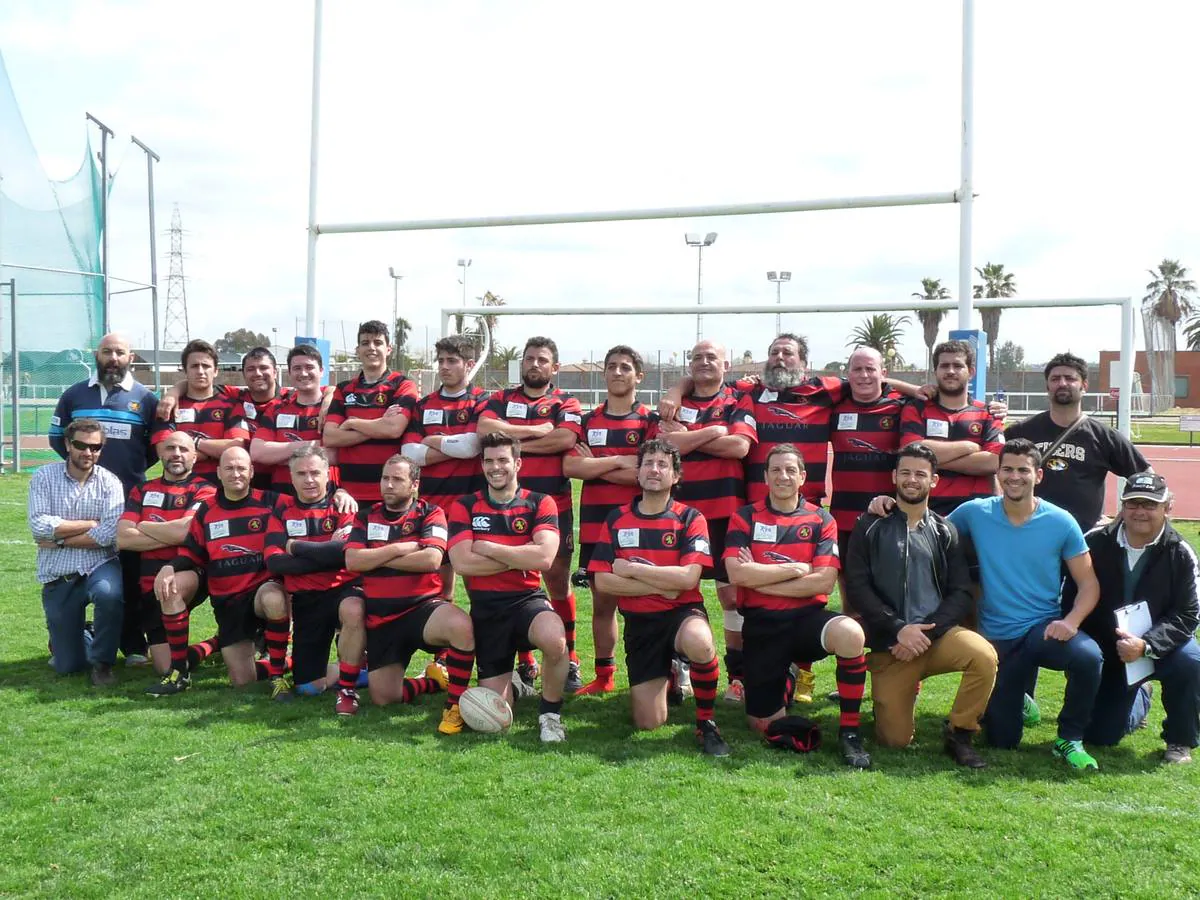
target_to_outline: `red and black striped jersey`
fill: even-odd
[[[488,392],[477,386],[470,386],[465,393],[455,396],[445,396],[440,389],[422,398],[417,402],[403,440],[404,444],[420,444],[425,437],[475,433],[478,416]],[[483,485],[481,458],[477,456],[470,459],[451,458],[440,462],[422,466],[419,485],[420,496],[446,511],[456,499],[481,489]]]
[[[287,398],[295,393],[294,388],[278,388],[275,396],[263,401],[256,400],[248,387],[228,384],[222,384],[215,387],[217,394],[225,399],[238,408],[245,424],[252,437],[255,436],[263,415],[272,404],[281,399]]]
[[[892,476],[900,443],[900,419],[904,398],[894,391],[886,390],[880,398],[872,402],[861,403],[848,396],[833,408],[833,430],[831,440],[833,451],[832,496],[829,507],[839,530],[848,533],[876,495],[891,495],[894,491]]]
[[[713,565],[707,524],[702,513],[673,499],[662,513],[647,515],[638,511],[635,500],[611,512],[605,524],[602,535],[596,543],[588,568],[589,573],[611,573],[615,560],[619,559],[656,566],[687,566],[695,564],[704,568]],[[659,594],[639,596],[618,596],[618,609],[628,613],[652,613],[666,611],[679,606],[704,603],[698,585],[683,592],[674,600]]]
[[[249,443],[250,433],[244,422],[241,408],[217,393],[211,398],[196,401],[185,395],[179,399],[170,421],[157,421],[152,432],[151,444],[158,444],[176,431],[189,433],[195,440],[207,439],[212,440],[239,439]],[[215,483],[218,461],[198,455],[193,470],[193,474],[202,476]]]
[[[581,434],[582,410],[577,399],[551,384],[543,396],[536,398],[528,396],[521,385],[493,393],[480,411],[479,419],[493,418],[516,425],[537,425],[546,422],[571,430],[578,440]],[[530,491],[549,495],[562,513],[570,512],[573,504],[570,481],[563,473],[562,459],[565,452],[552,454],[538,454],[522,450],[521,469],[518,476],[520,485]]]
[[[414,383],[403,374],[388,371],[378,382],[366,382],[361,371],[356,377],[338,385],[326,417],[326,423],[337,425],[352,417],[378,421],[390,408],[397,407],[410,419],[418,397]],[[341,486],[362,505],[381,501],[380,484],[383,464],[400,449],[401,440],[370,438],[356,445],[337,448]]]
[[[268,403],[258,416],[258,424],[253,437],[268,442],[284,442],[291,443],[321,441],[320,413],[322,401],[311,404],[300,403],[297,392],[291,391]],[[295,496],[289,465],[284,463],[270,467],[270,490],[282,495]],[[336,474],[331,468],[330,481],[337,481]]]
[[[323,543],[332,540],[345,540],[355,519],[354,514],[338,512],[333,506],[331,490],[326,497],[314,503],[304,503],[292,496],[281,496],[275,512],[268,525],[267,543],[264,552],[264,560],[285,552],[289,539]],[[321,592],[331,590],[352,582],[356,576],[345,569],[340,569],[301,574],[287,574],[283,576],[283,585],[288,592],[305,591]]]
[[[235,501],[229,501],[221,491],[210,500],[203,501],[193,517],[185,543],[181,546],[173,563],[178,568],[204,569],[205,573],[212,602],[217,603],[254,590],[271,578],[263,560],[271,517],[277,514],[278,497],[272,493],[252,489],[246,498]]]
[[[750,550],[754,562],[767,565],[794,562],[807,563],[814,568],[829,567],[840,569],[836,525],[829,512],[802,500],[795,512],[786,513],[775,510],[768,499],[742,507],[731,517],[726,537],[725,559],[736,558],[743,547]],[[827,604],[828,596],[823,594],[804,598],[774,596],[752,588],[744,587],[739,589],[738,607],[777,610],[791,610],[803,607]]]
[[[629,414],[617,415],[608,412],[607,403],[603,404],[584,414],[581,426],[581,442],[587,446],[594,457],[637,456],[639,446],[657,436],[657,420],[646,406],[638,402]],[[583,480],[580,503],[579,536],[582,543],[592,544],[600,540],[610,513],[634,500],[641,493],[638,485],[622,485],[599,479]]]
[[[779,391],[772,390],[761,384],[754,385],[747,391],[758,438],[745,459],[746,497],[752,503],[766,498],[768,491],[765,480],[767,454],[776,446],[786,443],[795,444],[805,462],[806,476],[803,492],[805,499],[818,506],[824,497],[831,425],[832,407],[849,393],[847,383],[839,378],[813,376],[795,387]]]
[[[444,554],[447,546],[447,521],[445,513],[437,506],[424,499],[415,499],[405,510],[391,511],[381,502],[359,510],[346,546],[347,550],[375,549],[387,544],[417,542],[421,549],[432,547]],[[438,571],[426,572],[406,572],[384,566],[359,575],[367,601],[367,627],[375,627],[405,614],[421,602],[437,598],[442,591],[442,580]]]
[[[743,476],[743,460],[718,457],[704,452],[702,448],[683,456],[682,478],[675,490],[676,499],[698,510],[709,521],[727,519],[744,501]],[[758,438],[750,400],[747,395],[740,395],[731,387],[724,386],[711,397],[684,396],[677,417],[688,431],[695,431],[711,425],[724,425],[730,435],[740,435],[750,438],[752,454]]]
[[[905,405],[901,417],[901,447],[917,442],[968,441],[978,444],[981,449],[999,456],[1003,448],[1004,434],[1000,420],[991,415],[982,401],[973,400],[963,409],[949,410],[934,401],[914,399]],[[968,499],[992,496],[995,492],[995,475],[966,475],[938,468],[939,480],[930,494],[929,507],[940,515],[947,515]]]
[[[212,483],[193,474],[181,481],[173,481],[160,477],[135,486],[130,490],[121,519],[136,524],[143,522],[165,523],[175,521],[193,514],[202,501],[209,501],[216,495],[216,489]],[[178,555],[178,547],[170,546],[139,552],[140,562],[139,576],[141,590],[152,590],[154,579],[160,569]]]
[[[497,504],[491,500],[487,489],[460,498],[452,504],[448,517],[449,536],[447,547],[451,548],[465,540],[496,543],[508,546],[521,546],[532,543],[536,533],[548,530],[558,533],[558,510],[553,500],[544,494],[520,488],[509,503]],[[538,589],[542,575],[539,571],[507,570],[498,574],[486,576],[464,576],[464,582],[473,606],[500,605]]]

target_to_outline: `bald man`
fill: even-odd
[[[131,371],[132,357],[130,342],[122,334],[110,333],[103,337],[94,355],[95,374],[67,388],[58,401],[49,429],[50,445],[60,457],[67,458],[65,430],[73,419],[87,418],[99,421],[106,437],[98,464],[118,477],[127,495],[145,481],[146,470],[158,461],[150,446],[150,437],[158,400],[155,394],[134,379]],[[141,591],[139,585],[139,555],[133,551],[122,551],[120,555],[125,600],[123,628],[120,647],[129,665],[147,665],[147,640],[142,628]]]

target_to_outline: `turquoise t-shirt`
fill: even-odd
[[[971,536],[980,562],[982,596],[979,607],[980,634],[992,640],[1008,640],[1020,637],[1037,624],[1060,617],[1061,563],[1088,551],[1081,529],[1069,513],[1045,500],[1039,500],[1032,517],[1020,526],[1014,526],[1005,514],[1002,496],[965,501],[947,517],[962,534]]]

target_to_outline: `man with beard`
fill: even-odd
[[[483,483],[477,422],[487,392],[466,380],[477,354],[475,345],[468,336],[454,335],[439,340],[435,345],[440,387],[417,402],[401,449],[402,455],[414,461],[420,468],[419,488],[421,497],[447,513],[454,500],[481,489]],[[452,601],[454,597],[455,574],[447,559],[440,570],[442,599]]]
[[[182,612],[164,612],[154,592],[154,581],[159,571],[176,556],[187,535],[193,517],[202,501],[211,501],[217,492],[210,483],[192,473],[196,455],[192,438],[186,432],[175,432],[156,445],[164,474],[129,491],[117,533],[117,544],[120,549],[134,552],[141,558],[140,583],[144,630],[148,637],[152,662],[161,680],[145,691],[156,698],[182,692],[190,686],[188,610],[204,599],[207,592],[201,577],[181,578],[179,601],[185,606]]]
[[[696,702],[696,737],[703,753],[720,758],[731,753],[713,718],[720,667],[699,586],[702,567],[711,562],[706,524],[702,515],[671,497],[683,469],[678,449],[662,439],[652,439],[637,450],[637,476],[642,495],[611,512],[589,563],[589,572],[607,596],[615,597],[625,621],[625,643],[634,726],[649,731],[666,724],[668,713],[668,681],[677,654],[689,661]]]
[[[311,345],[303,344],[290,349],[287,358],[288,373],[293,389],[282,394],[267,404],[257,415],[257,424],[250,445],[251,460],[256,466],[269,474],[268,487],[277,494],[296,496],[290,465],[291,457],[300,446],[319,447],[321,443],[320,419],[325,399],[322,387],[323,361],[319,350]],[[326,459],[331,472],[336,458],[336,451],[327,450]]]
[[[134,378],[131,370],[132,356],[129,342],[123,335],[112,333],[103,337],[95,354],[96,373],[66,389],[57,404],[48,431],[50,446],[65,460],[68,454],[64,433],[71,420],[88,417],[101,423],[106,438],[99,464],[119,478],[126,494],[145,481],[145,473],[155,462],[150,442],[159,398]],[[144,665],[147,661],[147,639],[141,629],[143,614],[139,581],[139,562],[136,552],[123,550],[119,553],[125,598],[120,646],[128,665]]]
[[[927,677],[954,672],[963,674],[944,732],[944,749],[959,765],[982,769],[986,764],[971,745],[995,683],[997,654],[985,638],[961,626],[973,606],[967,559],[955,528],[927,507],[930,491],[936,483],[937,458],[924,444],[914,443],[898,451],[893,472],[896,506],[888,516],[863,515],[854,527],[844,562],[845,587],[864,626],[871,651],[866,662],[871,676],[876,739],[882,746],[907,747],[915,735],[914,711],[920,682]]]
[[[636,391],[643,378],[643,359],[632,347],[617,344],[605,355],[604,370],[607,392],[605,401],[584,415],[581,427],[582,439],[573,452],[564,457],[564,474],[581,480],[579,568],[587,573],[598,542],[604,539],[607,520],[613,512],[633,501],[638,495],[638,456],[646,442],[657,434],[651,411],[636,400]],[[596,576],[588,574],[592,587],[592,626],[595,654],[595,679],[578,691],[581,695],[605,693],[614,689],[618,598],[598,588]]]
[[[915,399],[905,406],[901,418],[901,446],[920,441],[930,448],[938,458],[938,480],[930,497],[930,508],[941,515],[947,515],[966,500],[994,496],[999,456],[1004,444],[1004,434],[999,419],[991,413],[985,402],[968,398],[968,384],[975,371],[975,351],[966,341],[953,340],[939,344],[933,351],[938,393],[936,400]]]
[[[479,438],[498,433],[520,441],[520,483],[525,489],[548,495],[557,507],[560,541],[553,565],[543,574],[551,605],[563,621],[570,661],[566,682],[566,692],[575,694],[582,686],[576,648],[576,601],[570,581],[570,568],[574,547],[574,514],[570,480],[563,473],[563,457],[575,447],[581,435],[582,410],[577,399],[553,385],[552,380],[559,370],[558,348],[554,341],[546,337],[535,336],[528,339],[521,360],[521,385],[493,394],[480,412],[478,426]],[[524,686],[516,685],[516,689],[524,694],[532,692],[536,666],[531,655],[523,653],[517,673]]]
[[[1150,468],[1145,458],[1126,436],[1082,412],[1082,396],[1087,390],[1087,364],[1083,359],[1070,353],[1060,353],[1050,360],[1044,369],[1049,403],[1048,409],[1006,429],[1006,439],[1023,438],[1031,440],[1042,454],[1058,441],[1057,449],[1043,462],[1044,476],[1035,493],[1071,513],[1084,533],[1096,526],[1102,516],[1106,475],[1111,472],[1126,479]],[[1075,426],[1065,438],[1059,440],[1071,426]]]

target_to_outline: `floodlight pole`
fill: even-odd
[[[392,367],[394,371],[399,371],[400,367],[400,350],[398,336],[397,334],[399,317],[398,312],[398,291],[399,281],[406,276],[396,274],[394,267],[389,267],[389,274],[393,282],[393,317],[392,328],[394,345]]]
[[[307,270],[306,275],[306,303],[305,326],[306,334],[315,335],[317,313],[315,289],[318,229],[317,224],[317,201],[319,134],[320,77],[322,22],[322,0],[314,0],[313,56],[310,134],[310,153]]]
[[[963,0],[962,70],[961,181],[958,196],[960,216],[958,305],[958,330],[969,330],[972,326],[972,223],[973,201],[973,138],[974,0]]]
[[[775,284],[777,296],[777,305],[781,307],[781,284],[786,281],[790,281],[791,275],[791,271],[769,271],[766,278],[771,282]],[[775,318],[775,336],[779,336],[782,332],[781,312],[777,312]]]
[[[108,240],[109,236],[108,219],[107,141],[113,134],[112,130],[90,113],[85,113],[86,119],[94,123],[101,131],[101,211],[102,225],[101,244],[101,264],[103,297],[102,314],[103,333],[108,333],[110,322],[108,264]]]
[[[157,277],[156,230],[154,195],[154,163],[160,161],[160,156],[136,137],[131,135],[131,141],[144,151],[147,157],[149,228],[149,239],[152,311],[155,390],[161,393],[161,375],[158,292]]]

